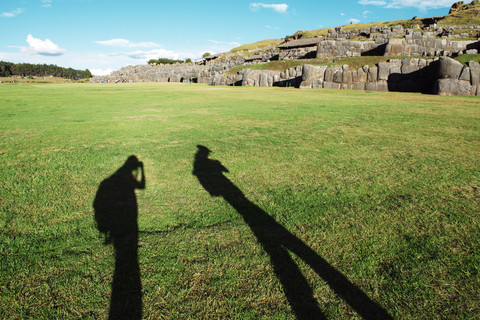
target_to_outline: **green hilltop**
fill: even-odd
[[[470,4],[466,4],[462,1],[454,3],[446,16],[421,18],[415,17],[411,19],[391,21],[375,22],[354,24],[350,24],[341,26],[344,30],[348,31],[374,27],[391,27],[399,25],[406,29],[414,29],[421,30],[430,26],[436,22],[439,27],[449,28],[455,26],[454,34],[468,33],[468,38],[478,38],[480,35],[480,29],[468,29],[467,27],[474,25],[480,25],[480,0],[473,0]],[[242,45],[233,49],[228,53],[236,54],[249,53],[253,51],[259,52],[275,48],[288,40],[294,39],[309,38],[319,36],[327,36],[329,28],[325,28],[314,30],[300,30],[291,35],[287,35],[284,39],[269,39]],[[465,29],[457,28],[464,25]]]

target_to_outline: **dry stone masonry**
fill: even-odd
[[[405,29],[400,25],[389,27],[374,27],[361,29],[345,30],[341,27],[329,29],[327,35],[301,39],[302,32],[286,37],[284,43],[274,48],[261,51],[254,51],[249,55],[218,54],[208,57],[201,62],[189,64],[128,66],[103,77],[92,77],[91,82],[143,82],[147,81],[166,82],[205,83],[216,85],[249,86],[273,86],[354,90],[415,92],[431,93],[443,95],[480,95],[480,64],[472,61],[466,66],[450,58],[464,54],[477,54],[480,50],[480,38],[476,40],[461,40],[473,35],[480,36],[480,26],[459,26],[439,27],[432,25],[420,31],[420,26],[414,26],[410,29]],[[392,57],[388,62],[381,62],[376,65],[353,69],[347,65],[339,66],[315,66],[307,64],[281,72],[277,71],[244,69],[235,74],[226,71],[236,66],[263,63],[273,60],[284,60],[318,58],[359,57],[361,56],[379,56]],[[459,2],[453,5],[451,11],[457,12],[469,6],[480,5],[480,1],[476,0],[469,5]]]

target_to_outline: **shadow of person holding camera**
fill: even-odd
[[[222,165],[220,161],[208,158],[211,151],[206,146],[198,145],[193,165],[193,172],[204,189],[212,196],[221,196],[239,213],[250,228],[263,248],[269,256],[275,273],[282,285],[287,298],[297,319],[325,319],[325,315],[321,311],[312,289],[296,263],[290,253],[294,254],[311,267],[329,286],[337,295],[343,299],[361,316],[365,319],[392,319],[390,315],[379,305],[372,300],[362,291],[299,238],[289,231],[259,207],[250,201],[237,186],[230,181],[224,174],[229,172],[227,168]]]
[[[142,319],[142,290],[138,257],[138,209],[135,189],[144,189],[146,184],[143,163],[138,160],[136,156],[132,155],[126,161],[114,174],[102,181],[97,191],[93,205],[95,213],[95,218],[98,230],[105,235],[105,245],[113,243],[115,255],[115,269],[113,277],[109,319]]]

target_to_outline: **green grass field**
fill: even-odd
[[[416,94],[236,87],[159,83],[142,84],[0,84],[0,319],[103,319],[108,318],[115,265],[114,245],[105,243],[95,224],[93,204],[100,183],[122,166],[129,155],[136,155],[144,164],[147,188],[136,191],[138,206],[138,262],[140,272],[143,319],[295,319],[306,315],[309,306],[328,319],[356,319],[374,312],[387,312],[393,319],[478,319],[480,304],[480,106],[479,97],[445,97]],[[212,197],[193,170],[217,163],[198,156],[197,144],[211,149],[210,159],[219,161],[229,172],[215,176],[225,190]],[[130,302],[139,297],[132,288]],[[122,284],[129,290],[128,279]]]

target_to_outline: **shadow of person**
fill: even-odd
[[[97,191],[93,205],[95,213],[95,218],[98,230],[105,235],[105,244],[113,243],[115,255],[115,269],[113,277],[109,319],[142,319],[142,305],[140,272],[138,258],[138,210],[135,189],[145,189],[145,176],[142,162],[132,155],[126,161],[113,175],[102,181]],[[138,170],[140,170],[140,180],[138,180]]]
[[[343,299],[359,314],[365,319],[392,319],[384,309],[373,301],[363,292],[301,240],[282,226],[263,210],[246,198],[242,191],[223,174],[229,171],[217,160],[213,160],[209,158],[210,151],[206,146],[198,145],[193,164],[193,172],[204,189],[212,196],[221,196],[241,215],[269,256],[275,273],[282,285],[287,298],[297,319],[325,319],[325,315],[321,311],[314,296],[313,291],[298,266],[292,258],[290,252],[295,254],[312,268],[329,286],[335,293]]]

